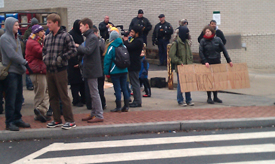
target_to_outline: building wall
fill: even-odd
[[[0,10],[3,11],[37,9],[64,7],[68,9],[68,29],[72,28],[74,20],[88,17],[92,19],[95,25],[98,25],[103,19],[105,15],[110,15],[110,21],[116,25],[124,25],[124,29],[128,29],[131,19],[137,15],[138,9],[143,9],[145,17],[149,19],[153,26],[159,22],[158,15],[162,13],[166,15],[166,20],[172,24],[173,28],[178,27],[178,20],[185,18],[188,19],[190,32],[193,41],[192,50],[194,52],[198,52],[199,45],[197,41],[197,38],[205,25],[207,25],[212,18],[213,11],[220,11],[221,15],[221,25],[218,27],[223,31],[225,35],[236,34],[241,34],[243,43],[246,43],[247,48],[228,50],[231,57],[235,63],[246,62],[249,67],[258,68],[275,68],[273,53],[272,49],[274,44],[275,6],[275,0],[175,0],[171,1],[167,0],[160,0],[156,1],[152,0],[112,0],[108,1],[104,0],[46,0],[5,0],[5,8]],[[148,34],[148,47],[155,49],[158,47],[152,47],[151,39],[152,31]]]

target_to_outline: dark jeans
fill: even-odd
[[[84,103],[85,103],[85,86],[84,81],[83,83],[73,84],[71,84],[71,91],[73,99],[73,105],[75,105],[81,102]],[[80,92],[81,98],[79,95]]]
[[[14,73],[9,73],[7,77],[4,81],[5,100],[5,113],[6,119],[5,123],[7,124],[11,123],[15,123],[20,120],[21,120],[22,114],[21,116],[22,100],[23,85],[22,82],[22,75]]]
[[[29,75],[26,74],[26,85],[27,89],[31,87],[33,87],[32,81],[31,80],[29,76]]]
[[[129,95],[127,87],[127,73],[125,74],[121,74],[111,75],[112,82],[114,86],[115,95],[116,97],[116,101],[121,101],[121,91],[123,92],[124,100],[128,100],[129,99]]]
[[[158,42],[159,56],[160,64],[162,65],[166,65],[167,63],[167,45],[169,44],[169,40],[163,39],[159,39]]]

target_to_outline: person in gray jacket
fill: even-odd
[[[80,24],[80,30],[86,38],[85,45],[86,46],[83,46],[76,44],[77,49],[80,54],[84,55],[83,60],[83,75],[82,73],[83,78],[87,79],[90,92],[90,94],[92,101],[92,109],[91,114],[88,118],[83,118],[82,121],[87,121],[88,123],[103,122],[104,118],[103,115],[103,111],[99,94],[98,87],[98,83],[97,79],[103,76],[103,74],[101,62],[101,58],[99,46],[99,41],[97,37],[94,33],[92,29],[93,25],[92,21],[88,18],[84,18],[79,22]]]
[[[6,66],[11,63],[9,70],[9,74],[4,81],[4,90],[6,95],[5,98],[5,110],[6,122],[5,120],[7,130],[15,131],[19,131],[19,127],[26,127],[24,128],[30,127],[30,124],[26,123],[22,120],[21,110],[22,106],[22,93],[23,91],[22,76],[25,72],[27,67],[31,74],[33,72],[29,67],[27,61],[23,58],[20,41],[17,32],[18,34],[19,25],[18,20],[12,17],[10,17],[5,20],[5,26],[6,32],[1,36],[0,41],[0,47],[2,55],[2,62],[4,66]]]

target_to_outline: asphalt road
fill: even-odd
[[[16,163],[37,163],[41,164],[48,163],[75,163],[116,163],[122,164],[126,163],[137,164],[142,164],[146,163],[151,164],[183,163],[198,164],[207,163],[244,164],[275,163],[275,128],[266,128],[262,129],[247,129],[229,130],[180,132],[170,132],[166,133],[162,132],[155,134],[138,134],[123,136],[107,136],[87,138],[74,138],[47,140],[13,141],[0,142],[0,158],[1,164]]]

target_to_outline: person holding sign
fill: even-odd
[[[217,37],[215,37],[215,30],[210,26],[206,26],[203,30],[204,35],[200,42],[199,51],[199,55],[203,65],[204,63],[206,67],[209,68],[209,65],[214,64],[220,64],[221,62],[221,57],[220,52],[222,51],[224,55],[224,56],[231,67],[233,67],[233,64],[222,41],[221,38]],[[214,104],[214,102],[221,103],[222,103],[222,99],[221,101],[217,96],[217,91],[215,91],[213,92],[214,96],[214,99],[212,100],[210,91],[207,91],[207,97],[208,95],[207,103],[212,104]]]
[[[193,56],[190,48],[189,41],[189,29],[185,26],[180,26],[179,29],[179,38],[178,36],[174,42],[173,42],[169,52],[169,55],[171,59],[171,62],[176,65],[184,65],[193,64]],[[177,89],[177,100],[179,105],[184,107],[188,105],[190,106],[194,106],[194,104],[192,101],[190,92],[185,92],[185,96],[186,100],[185,102],[182,94],[179,80],[179,76],[178,71],[176,66],[177,78],[178,82]]]

